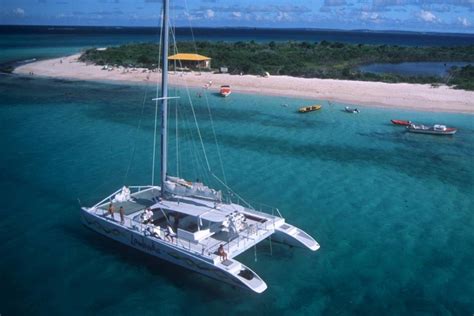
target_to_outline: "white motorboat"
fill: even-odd
[[[428,134],[441,135],[453,135],[457,132],[457,128],[448,127],[444,125],[436,124],[432,126],[410,124],[406,127],[409,132],[416,133]]]
[[[212,189],[200,182],[191,182],[175,177],[167,176],[167,117],[168,98],[168,87],[167,83],[168,69],[167,59],[168,53],[168,32],[169,0],[164,0],[163,7],[162,83],[161,96],[156,99],[156,110],[161,102],[161,172],[160,185],[154,185],[154,163],[152,170],[152,183],[148,185],[123,187],[92,206],[81,208],[82,221],[89,228],[111,239],[151,255],[226,283],[248,289],[261,294],[267,287],[266,283],[250,268],[238,261],[236,257],[269,237],[273,240],[289,245],[316,251],[320,246],[308,233],[286,222],[277,208],[266,208],[266,212],[258,211],[233,191],[232,199],[224,197],[221,191]],[[222,183],[226,190],[231,190],[226,184]],[[155,116],[155,128],[157,120]]]
[[[346,106],[344,110],[345,112],[352,113],[360,113],[360,111],[356,108],[351,108],[347,106]]]

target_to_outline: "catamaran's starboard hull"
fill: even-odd
[[[265,282],[258,277],[253,271],[243,265],[242,267],[252,272],[260,282],[255,288],[248,285],[250,282],[243,280],[238,276],[227,271],[225,269],[215,265],[214,262],[204,260],[184,251],[159,240],[146,237],[141,232],[129,229],[102,216],[89,212],[87,208],[81,208],[81,217],[82,221],[85,226],[102,235],[109,238],[158,258],[162,259],[207,276],[240,288],[249,289],[257,293],[261,293],[266,290],[267,286]]]

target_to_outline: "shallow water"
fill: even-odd
[[[83,227],[79,220],[79,203],[91,205],[124,184],[150,184],[153,106],[149,100],[154,94],[149,87],[37,79],[2,75],[0,79],[0,195],[2,202],[0,228],[0,314],[35,314],[203,314],[223,312],[261,314],[371,314],[447,314],[470,315],[474,309],[474,230],[473,202],[474,164],[474,116],[358,107],[362,112],[357,115],[343,112],[344,104],[321,102],[323,110],[303,115],[296,113],[297,107],[315,102],[288,98],[233,94],[225,100],[211,93],[200,99],[191,91],[211,167],[222,178],[205,100],[209,99],[227,181],[244,198],[278,207],[286,218],[315,237],[322,246],[316,253],[263,242],[255,254],[251,250],[237,258],[261,275],[270,288],[260,296],[242,291],[129,249],[101,237]],[[183,104],[179,105],[178,117],[180,174],[190,179],[200,178],[214,184],[205,173],[204,158],[199,150],[190,110]],[[406,119],[427,124],[442,123],[460,128],[455,137],[409,134],[389,122],[391,118]],[[170,172],[176,173],[175,125],[170,126]],[[170,122],[174,121],[176,107],[170,106]],[[184,89],[172,92],[186,98]]]

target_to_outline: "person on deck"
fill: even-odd
[[[152,213],[151,208],[148,207],[142,214],[143,223],[146,224],[152,222],[153,218],[153,211]]]
[[[124,214],[124,210],[123,206],[120,206],[119,212],[120,214],[121,224],[123,225],[125,223]]]
[[[218,254],[220,257],[222,262],[223,261],[227,260],[227,254],[224,249],[224,246],[221,244],[218,249]]]
[[[167,228],[167,232],[165,236],[165,237],[167,240],[172,242],[173,244],[174,238],[176,235],[171,226],[168,223]]]
[[[114,214],[115,208],[112,202],[111,201],[108,207],[108,214],[112,217],[110,218],[114,219]]]

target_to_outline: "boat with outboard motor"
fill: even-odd
[[[392,119],[391,121],[394,125],[409,126],[409,125],[413,123],[412,122],[408,120],[398,120]]]
[[[347,106],[346,106],[344,110],[345,112],[352,113],[360,113],[360,111],[356,108],[351,108]]]
[[[414,133],[430,134],[437,135],[453,135],[457,132],[457,128],[448,127],[444,125],[436,124],[432,126],[410,124],[406,127],[409,132]]]
[[[222,85],[220,88],[220,92],[221,96],[225,97],[229,96],[232,92],[230,86],[228,85]]]
[[[168,100],[176,97],[168,97],[168,33],[169,0],[163,0],[163,42],[161,54],[162,71],[161,96],[155,99],[156,113],[161,102],[161,185],[155,185],[155,155],[153,155],[151,185],[122,187],[91,207],[81,207],[81,217],[84,225],[102,235],[143,252],[218,280],[259,293],[267,290],[267,284],[251,269],[237,260],[235,257],[268,238],[289,245],[316,251],[320,246],[311,236],[300,229],[286,222],[277,208],[265,207],[257,211],[256,207],[248,203],[211,172],[211,174],[230,194],[224,196],[221,191],[210,188],[200,181],[193,182],[177,177],[169,176],[167,172],[167,142]],[[154,137],[156,137],[157,116],[155,115],[155,130]],[[157,144],[154,140],[153,154]],[[119,215],[115,212],[119,208]]]

